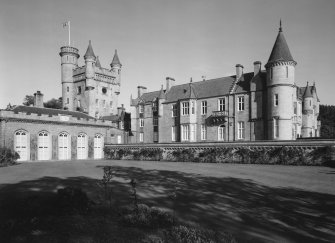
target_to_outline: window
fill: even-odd
[[[139,107],[139,113],[144,113],[144,107],[145,106],[141,105]]]
[[[154,142],[158,142],[158,132],[154,132],[153,136],[153,140]]]
[[[196,141],[196,124],[190,124],[190,141]]]
[[[274,119],[274,138],[278,138],[279,136],[279,120],[278,119]]]
[[[206,126],[207,125],[203,124],[201,126],[201,140],[206,140],[207,138]]]
[[[152,108],[153,112],[155,112],[159,109],[157,109],[158,107],[157,106],[157,102],[153,102],[152,104]]]
[[[81,86],[78,86],[77,89],[77,93],[78,95],[81,94]]]
[[[220,125],[218,128],[218,140],[220,141],[224,141],[224,127],[225,129],[224,125]]]
[[[182,105],[182,115],[189,115],[189,102],[183,102]]]
[[[172,117],[177,117],[178,113],[178,111],[177,104],[173,104],[175,105],[172,105]]]
[[[273,68],[270,68],[270,80],[272,80],[273,76]]]
[[[201,104],[201,114],[203,115],[207,114],[207,101],[202,101]]]
[[[189,126],[187,125],[183,125],[181,126],[182,140],[184,141],[188,141],[189,139]]]
[[[114,108],[113,107],[113,103],[114,102],[110,101],[110,109]]]
[[[242,122],[238,122],[238,139],[244,139],[245,137],[245,125],[243,121]]]
[[[106,100],[103,100],[102,103],[103,103],[103,107],[106,108]]]
[[[288,78],[288,66],[286,66],[286,78]]]
[[[218,110],[221,111],[225,111],[225,99],[223,98],[221,99],[219,99],[218,106]]]
[[[172,141],[176,141],[176,126],[172,126],[171,133],[171,139]]]
[[[274,94],[274,106],[278,106],[279,101],[278,96],[278,94]]]
[[[144,127],[144,119],[140,119],[140,127]]]
[[[158,126],[158,118],[153,118],[153,126]]]
[[[238,99],[238,111],[243,111],[244,109],[244,96],[239,96]]]
[[[69,104],[69,98],[67,98],[67,104]]]
[[[96,99],[96,106],[97,108],[99,104],[99,100],[97,99]]]
[[[105,94],[107,93],[107,88],[105,87],[102,88],[102,93]]]
[[[69,92],[69,87],[67,85],[67,92]]]
[[[81,101],[79,99],[77,102],[77,107],[79,107],[80,109],[81,105]]]
[[[140,139],[139,137],[141,143],[142,142],[144,141],[144,133],[140,133]]]
[[[191,114],[195,114],[195,103],[193,100],[191,103]]]
[[[297,102],[294,102],[294,114],[297,114]]]

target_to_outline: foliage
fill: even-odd
[[[173,152],[169,154],[173,156],[171,157],[175,159],[173,161],[185,162],[189,162],[194,161],[195,157],[195,155],[194,150],[190,149],[185,149],[181,150],[177,149],[178,150],[171,151]]]
[[[34,103],[34,96],[32,95],[26,95],[23,101],[23,105],[28,106],[33,105]]]
[[[319,116],[319,120],[321,120],[321,137],[324,138],[335,138],[335,106],[333,105],[320,105]]]
[[[93,202],[88,198],[86,193],[84,192],[79,188],[69,187],[65,187],[65,188],[57,190],[57,201],[60,211],[67,214],[70,213],[77,213],[81,214],[83,213],[87,213],[90,208],[91,207]]]
[[[0,166],[6,166],[15,164],[17,160],[18,159],[20,158],[19,154],[13,150],[9,148],[5,147],[0,147]]]
[[[110,166],[104,166],[103,169],[104,174],[102,179],[99,181],[98,186],[102,187],[104,200],[109,206],[110,209],[112,206],[112,195],[113,191],[112,184],[112,180],[114,176],[114,172]]]
[[[204,230],[189,226],[185,226],[182,225],[173,227],[169,230],[165,231],[165,238],[164,242],[183,243],[215,243],[219,242],[230,243],[236,243],[236,241],[231,235],[227,234],[221,234],[217,232],[210,230]]]
[[[136,226],[142,228],[156,228],[169,227],[173,225],[173,218],[171,214],[166,211],[163,210],[155,207],[150,207],[144,204],[138,204],[138,209],[137,211],[133,209],[128,208],[124,208],[122,213],[121,216],[121,222],[126,225],[129,226]]]
[[[53,98],[50,100],[44,103],[44,107],[46,108],[61,109],[62,109],[62,97],[60,97],[57,99]]]

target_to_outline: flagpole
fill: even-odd
[[[68,27],[69,40],[69,46],[71,46],[70,35],[70,21],[68,21],[68,25],[69,29]]]

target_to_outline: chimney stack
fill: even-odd
[[[138,98],[139,98],[145,93],[146,93],[147,88],[143,86],[139,86],[137,87],[138,91]]]
[[[166,94],[168,92],[173,85],[173,84],[175,80],[175,79],[170,77],[166,77]]]
[[[124,109],[124,104],[121,104],[121,107],[117,107],[117,113],[119,117],[121,116],[122,112]]]
[[[252,64],[254,64],[254,76],[255,76],[259,73],[261,72],[261,62],[260,61],[256,61]]]
[[[244,69],[243,65],[240,64],[236,64],[235,68],[236,66],[236,80],[239,80],[243,74],[243,67]]]
[[[38,92],[34,93],[34,107],[42,108],[44,107],[43,100],[43,95],[40,91],[36,91]]]

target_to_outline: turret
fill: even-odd
[[[90,39],[89,44],[87,50],[84,56],[86,67],[85,71],[86,79],[86,87],[90,87],[93,86],[94,88],[93,82],[89,82],[93,79],[94,79],[95,74],[95,70],[94,68],[96,60],[96,57],[93,51],[92,44],[91,46],[91,41]]]
[[[69,46],[62,46],[59,54],[61,57],[61,73],[62,91],[63,109],[67,109],[73,111],[74,109],[74,97],[75,93],[73,81],[73,69],[77,67],[78,67],[78,59],[80,55],[78,54],[79,52],[77,48]]]
[[[120,75],[122,65],[119,59],[117,52],[117,50],[115,50],[115,52],[111,65],[110,63],[111,69],[111,71],[115,72],[116,74]]]
[[[269,59],[265,66],[267,73],[267,97],[268,102],[267,106],[268,134],[268,139],[283,140],[289,140],[294,139],[292,134],[292,118],[294,114],[293,104],[295,95],[295,67],[297,63],[294,61],[282,31],[281,20],[278,34]]]

